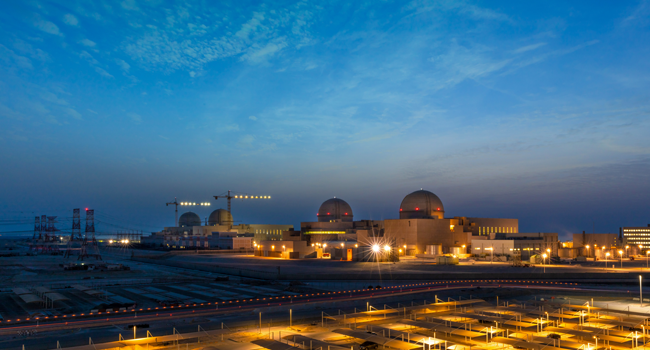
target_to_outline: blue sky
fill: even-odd
[[[134,0],[114,1],[65,1],[3,2],[0,6],[0,160],[3,164],[0,209],[4,220],[43,214],[69,216],[73,207],[91,207],[112,217],[115,225],[148,231],[173,224],[173,210],[163,204],[174,199],[202,202],[229,189],[243,193],[272,195],[272,201],[233,203],[235,220],[250,223],[291,223],[313,220],[320,203],[333,195],[349,201],[358,219],[396,218],[402,197],[422,187],[440,195],[449,216],[479,216],[519,218],[521,231],[617,232],[620,225],[648,225],[650,182],[649,53],[650,1],[548,1],[536,3],[512,1],[228,2]],[[213,202],[212,209],[225,206],[225,201]],[[202,218],[210,211],[198,208]]]

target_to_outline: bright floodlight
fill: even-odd
[[[391,248],[389,245],[385,245],[387,246],[384,246],[384,250],[388,252],[389,250],[390,252]]]
[[[544,254],[542,255],[544,259],[545,258],[547,257],[547,254]]]
[[[378,252],[380,251],[380,247],[377,245],[373,245],[372,248],[373,252],[377,253]]]
[[[125,239],[125,243],[128,244],[129,242],[128,238],[126,241]]]

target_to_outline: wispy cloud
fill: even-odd
[[[57,25],[51,22],[37,17],[33,22],[33,25],[38,29],[42,31],[50,34],[59,36],[63,36],[63,33],[61,33]]]
[[[534,50],[546,45],[546,43],[536,43],[538,44],[533,44],[525,46],[519,48],[514,50],[513,53],[517,54],[526,52]]]
[[[650,1],[646,0],[641,0],[630,15],[623,19],[621,23],[625,26],[634,24],[647,25],[649,21],[650,9]]]
[[[63,22],[69,25],[74,26],[78,26],[79,22],[77,18],[74,15],[70,14],[65,14],[63,18]]]
[[[170,11],[164,23],[157,22],[139,26],[139,33],[128,38],[123,45],[124,50],[134,60],[143,64],[145,69],[166,71],[187,70],[192,77],[199,75],[205,65],[210,62],[239,55],[242,60],[254,64],[263,62],[289,48],[304,45],[310,42],[309,24],[318,8],[300,2],[287,8],[268,10],[263,6],[251,14],[247,20],[240,24],[233,24],[229,18],[226,22],[224,13],[218,13],[211,9],[180,7]]]
[[[138,124],[142,123],[143,119],[139,114],[132,112],[127,113],[127,115],[131,120],[133,123]]]
[[[115,59],[116,64],[123,70],[126,72],[129,72],[130,66],[128,63],[123,60],[119,59]]]
[[[96,45],[96,43],[88,39],[84,39],[79,42],[79,43],[85,46],[90,47],[95,47]]]

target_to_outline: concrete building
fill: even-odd
[[[444,218],[445,209],[442,201],[434,193],[424,190],[419,190],[407,195],[402,201],[399,208],[399,219],[375,220],[355,220],[351,206],[340,198],[333,198],[323,202],[317,213],[317,222],[301,222],[301,237],[310,244],[320,244],[333,241],[355,242],[360,246],[370,246],[377,245],[383,247],[387,245],[401,254],[412,255],[426,254],[427,246],[439,246],[443,255],[467,250],[471,243],[472,237],[479,236],[489,237],[497,233],[518,233],[518,219],[508,219],[459,217]]]
[[[370,244],[369,237],[383,236],[384,227],[382,221],[364,220],[354,221],[352,209],[348,203],[339,198],[331,198],[322,203],[317,213],[317,221],[313,222],[301,222],[301,231],[302,239],[306,241],[309,245],[334,241],[338,242],[345,241],[359,242],[361,244]]]
[[[573,233],[573,247],[578,248],[586,248],[588,245],[590,250],[598,247],[605,247],[611,249],[611,247],[619,247],[623,245],[619,237],[619,234],[611,233],[587,233],[586,234],[584,230],[582,233]]]
[[[317,249],[310,245],[308,245],[306,241],[288,240],[290,241],[264,241],[255,243],[254,255],[262,257],[272,257],[288,259],[297,259],[309,257],[316,258],[323,256],[318,256]]]
[[[503,255],[510,255],[508,256],[518,255],[515,249],[515,241],[506,239],[498,240],[480,240],[476,239],[471,241],[471,254],[476,255],[481,255],[483,254],[490,255],[494,254],[494,256]]]
[[[203,226],[197,213],[189,212],[184,213],[179,217],[179,227],[165,227],[162,231],[153,233],[148,237],[142,237],[142,243],[151,246],[177,249],[200,248],[235,249],[252,249],[256,234],[260,239],[269,240],[282,240],[282,232],[293,231],[293,225],[242,224],[234,225],[233,217],[227,210],[217,209],[210,214]]]
[[[650,224],[646,227],[620,227],[619,232],[620,236],[624,239],[626,244],[631,245],[638,246],[642,246],[642,249],[650,248]]]

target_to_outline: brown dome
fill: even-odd
[[[353,215],[352,210],[349,204],[343,200],[337,198],[333,198],[324,202],[320,207],[317,214],[318,218],[318,222],[328,222],[332,220],[341,220],[347,222],[353,221]]]
[[[417,218],[444,218],[444,207],[440,198],[430,191],[420,190],[407,195],[403,200],[400,206],[400,219]]]

